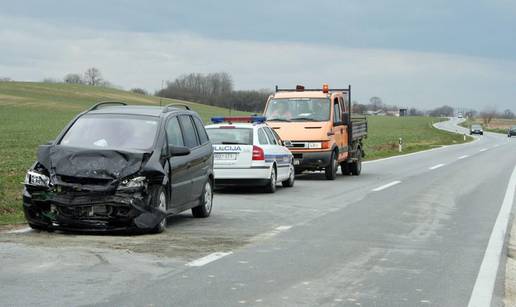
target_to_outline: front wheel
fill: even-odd
[[[167,203],[165,189],[161,186],[156,186],[151,188],[150,194],[151,200],[151,206],[162,212],[164,215],[163,219],[150,231],[153,233],[162,233],[166,229],[167,223],[167,219],[166,215],[167,209]]]
[[[334,180],[336,179],[338,164],[337,158],[337,154],[334,150],[331,155],[330,163],[325,169],[325,176],[327,180]]]
[[[208,180],[205,185],[203,191],[199,200],[200,200],[200,204],[196,207],[192,208],[192,215],[196,218],[204,218],[208,217],[211,213],[213,202],[213,189],[212,184],[210,180]]]
[[[293,165],[292,163],[289,167],[290,171],[290,174],[288,179],[284,181],[282,181],[282,186],[285,187],[292,187],[294,186],[295,178],[295,170]]]

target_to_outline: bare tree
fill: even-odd
[[[139,88],[134,88],[130,90],[131,92],[142,95],[146,95],[144,96],[148,95],[148,93],[145,89]]]
[[[82,77],[78,74],[72,73],[68,73],[64,78],[64,82],[70,84],[82,84],[83,82],[83,81]]]
[[[504,110],[502,117],[507,119],[511,119],[515,118],[515,115],[513,111],[509,109],[505,109],[507,110]]]
[[[0,77],[0,82],[9,82],[13,81],[11,78],[7,77]]]
[[[486,107],[480,114],[480,116],[483,120],[484,125],[488,126],[492,120],[492,119],[496,117],[498,113],[496,109],[496,107]]]
[[[385,106],[384,105],[381,98],[375,96],[370,98],[370,104],[373,109],[373,111],[376,111],[381,109]]]
[[[84,75],[84,80],[86,83],[87,84],[93,86],[97,86],[101,84],[102,78],[100,70],[94,67],[92,67],[87,69]]]

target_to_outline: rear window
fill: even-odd
[[[212,144],[230,144],[253,145],[253,130],[248,128],[234,128],[236,127],[226,128],[222,127],[220,128],[210,128],[206,129],[207,132]]]

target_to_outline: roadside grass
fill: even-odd
[[[478,124],[482,125],[485,131],[504,134],[508,134],[508,130],[511,126],[516,125],[516,119],[511,119],[493,118],[489,124],[484,124],[482,118],[468,118],[463,122],[459,125],[469,129],[472,124]]]
[[[12,82],[0,82],[0,206],[0,224],[9,224],[23,222],[22,205],[22,184],[26,171],[36,159],[37,146],[55,138],[61,129],[77,114],[99,101],[106,100],[120,100],[133,104],[160,105],[160,97],[138,95],[130,92],[106,88],[75,85],[40,83]],[[230,110],[212,106],[162,98],[162,104],[177,103],[183,103],[189,105],[194,111],[198,112],[205,122],[208,122],[210,117],[220,115],[228,115]],[[232,114],[239,115],[248,113],[232,111]]]
[[[464,138],[462,135],[436,129],[432,125],[437,122],[442,121],[447,119],[419,116],[421,117],[396,117],[372,116],[368,117],[369,129],[368,137],[365,141],[364,147],[366,154],[366,160],[371,160],[435,148],[445,145],[465,143]],[[403,152],[399,154],[398,147],[400,137],[403,141]],[[468,135],[466,142],[473,140]]]
[[[36,159],[37,146],[55,138],[60,130],[77,114],[86,109],[96,102],[104,100],[121,100],[134,104],[160,105],[160,97],[144,96],[125,91],[106,88],[77,85],[17,82],[0,82],[0,224],[12,224],[24,222],[22,210],[22,184],[26,171]],[[442,119],[423,117],[369,117],[369,136],[364,143],[368,160],[398,155],[398,139],[402,136],[404,143],[403,154],[450,144],[456,144],[464,142],[462,136],[438,130],[432,127],[433,123]],[[162,98],[162,104],[175,103],[183,103],[188,105],[201,116],[206,123],[213,116],[230,114],[228,109],[176,100]],[[233,111],[232,115],[241,115],[250,113]]]

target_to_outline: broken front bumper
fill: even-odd
[[[51,229],[71,231],[100,232],[105,231],[109,232],[131,230],[149,230],[155,227],[165,217],[165,213],[150,206],[149,196],[144,191],[128,191],[111,193],[105,192],[55,192],[33,189],[25,187],[23,195],[23,206],[26,219],[30,224],[39,228],[53,230]]]

